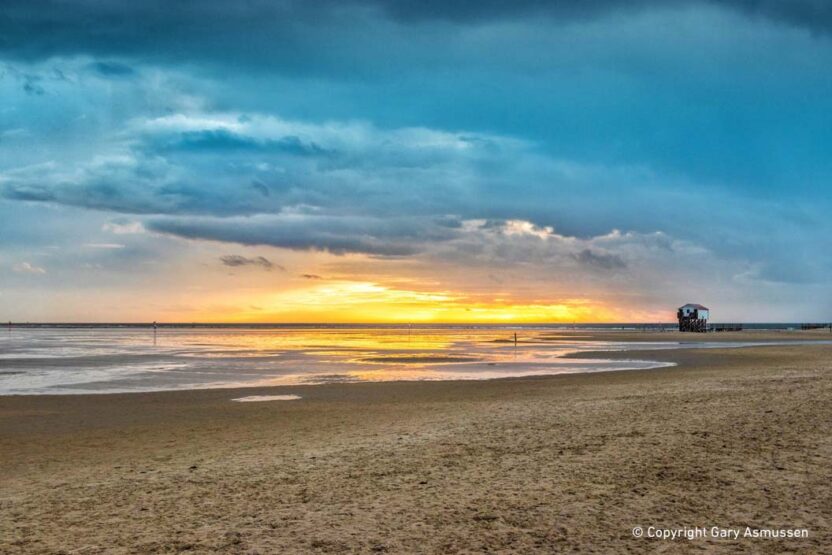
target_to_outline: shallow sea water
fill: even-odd
[[[667,367],[657,352],[656,360],[569,359],[563,355],[585,351],[658,350],[709,346],[740,347],[745,343],[707,343],[685,344],[676,342],[634,343],[583,340],[576,336],[554,334],[551,330],[520,330],[516,346],[513,328],[462,329],[358,328],[337,328],[225,329],[176,329],[74,328],[14,329],[0,333],[0,394],[47,394],[104,393],[399,380],[465,380]]]

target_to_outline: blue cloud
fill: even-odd
[[[441,220],[428,218],[391,220],[378,218],[295,216],[257,216],[246,218],[159,218],[148,220],[147,227],[152,231],[181,237],[234,243],[250,246],[272,246],[295,250],[319,250],[336,254],[361,253],[384,257],[400,257],[414,255],[425,249],[426,245],[438,241],[447,240],[457,235],[456,227],[447,227]]]
[[[89,65],[96,72],[104,76],[117,78],[130,76],[135,74],[133,68],[128,65],[122,63],[110,61],[96,61]]]
[[[313,142],[307,143],[295,136],[287,136],[276,139],[258,140],[233,133],[226,130],[210,129],[206,130],[185,132],[174,138],[169,143],[154,146],[157,150],[164,151],[180,150],[185,151],[214,151],[227,154],[236,151],[276,152],[299,156],[324,156],[332,153],[322,148]]]
[[[828,185],[832,176],[832,85],[827,73],[832,61],[832,9],[825,2],[717,0],[474,3],[355,0],[346,2],[248,2],[232,8],[218,2],[121,4],[101,1],[52,4],[6,1],[0,23],[0,96],[0,192],[4,206],[25,206],[33,223],[42,209],[79,237],[85,233],[54,215],[84,210],[106,219],[129,213],[152,231],[143,241],[169,241],[172,237],[417,260],[454,259],[476,264],[466,253],[519,265],[569,269],[590,280],[634,274],[667,256],[668,265],[683,264],[672,245],[685,244],[685,254],[718,274],[726,289],[761,288],[782,284],[795,296],[804,285],[824,283],[832,265],[823,255],[830,231]],[[540,233],[512,235],[504,227],[514,220],[556,230],[558,249],[539,249]],[[615,229],[649,239],[639,243],[595,241]],[[33,236],[17,233],[9,243],[24,245]]]
[[[647,233],[658,230],[701,244],[721,256],[761,261],[756,272],[765,279],[814,281],[822,277],[828,265],[797,261],[790,246],[795,237],[826,227],[820,208],[790,198],[774,204],[711,184],[639,167],[594,166],[553,158],[533,143],[505,136],[415,128],[382,129],[366,123],[346,122],[313,123],[280,119],[275,115],[197,112],[185,115],[132,119],[130,125],[115,133],[120,139],[84,159],[14,170],[0,184],[0,195],[12,200],[48,203],[130,214],[166,217],[149,220],[148,229],[182,237],[338,253],[357,252],[387,256],[413,255],[424,251],[429,243],[454,240],[461,220],[492,219],[498,227],[505,220],[529,221],[577,237],[592,237],[617,229]],[[627,267],[618,254],[586,249],[574,253],[574,259],[587,268],[614,270]],[[774,240],[754,232],[777,221]],[[788,259],[789,274],[777,269]],[[763,262],[767,257],[779,261],[773,265]]]
[[[463,25],[498,23],[544,18],[549,21],[583,21],[629,13],[672,8],[693,9],[714,6],[749,16],[825,32],[832,28],[832,9],[827,3],[814,0],[664,0],[595,0],[579,2],[564,0],[529,0],[483,3],[470,0],[361,0],[310,2],[294,0],[279,3],[259,0],[231,7],[219,0],[178,2],[175,7],[161,0],[148,0],[130,5],[103,1],[77,1],[56,3],[45,0],[7,0],[4,4],[5,17],[0,20],[0,48],[8,53],[29,59],[62,55],[90,54],[104,56],[112,54],[194,59],[241,58],[262,63],[271,58],[288,65],[293,58],[282,52],[295,46],[304,35],[312,33],[313,42],[328,32],[327,28],[349,21],[354,25],[376,20],[391,20],[399,24],[421,26],[427,23]]]

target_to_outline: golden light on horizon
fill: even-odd
[[[246,299],[251,309],[207,316],[209,320],[246,322],[329,323],[576,323],[616,321],[617,314],[603,303],[581,298],[550,301],[513,299],[506,295],[484,299],[463,292],[445,291],[419,291],[366,281],[338,280],[266,295],[255,299]]]

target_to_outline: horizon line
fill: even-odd
[[[676,321],[569,322],[359,322],[233,322],[193,322],[183,321],[171,322],[149,321],[126,322],[110,321],[102,322],[80,321],[18,321],[9,320],[1,321],[3,326],[43,327],[54,326],[85,326],[104,327],[109,326],[132,327],[192,327],[222,326],[233,327],[258,326],[342,326],[424,327],[437,326],[520,326],[524,327],[539,326],[614,326],[618,325],[641,326],[664,326],[677,325]],[[736,321],[714,322],[709,325],[737,324],[742,325],[815,325],[832,326],[832,320],[828,321],[793,321],[789,322],[765,321]]]

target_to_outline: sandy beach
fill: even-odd
[[[0,553],[551,553],[556,552],[609,553],[678,552],[819,553],[832,551],[832,345],[780,345],[756,347],[613,353],[603,355],[675,362],[671,368],[481,381],[365,383],[126,394],[0,397]],[[808,529],[809,538],[664,540],[632,537],[636,526],[669,529],[688,527]],[[707,341],[830,339],[829,331],[708,334]],[[679,340],[679,334],[575,332],[575,336],[634,341]],[[237,403],[230,399],[254,395],[299,395],[299,400]]]

